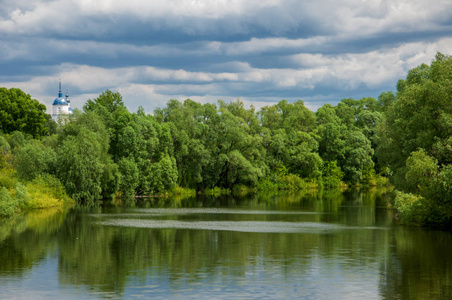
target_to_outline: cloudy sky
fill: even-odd
[[[20,88],[49,107],[58,93],[58,79],[62,79],[63,91],[69,90],[73,107],[81,108],[87,99],[93,99],[106,90],[119,91],[129,109],[134,112],[141,104],[148,113],[157,107],[164,107],[169,99],[183,100],[190,98],[201,103],[240,98],[247,104],[252,104],[258,108],[285,99],[291,101],[302,99],[313,111],[325,103],[334,104],[344,98],[377,97],[383,91],[394,90],[397,80],[405,77],[408,70],[422,63],[430,63],[437,51],[452,55],[452,0],[394,0],[390,1],[344,0],[339,1],[327,0],[306,1],[296,0],[43,0],[0,0],[0,86]]]

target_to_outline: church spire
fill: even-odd
[[[63,96],[61,86],[61,79],[59,79],[59,92],[58,97],[62,97]]]

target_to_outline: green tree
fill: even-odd
[[[315,179],[319,178],[321,174],[322,160],[318,152],[320,138],[314,131],[316,124],[316,115],[304,106],[304,102],[300,100],[293,103],[282,100],[277,104],[269,107],[265,107],[257,114],[262,124],[261,134],[265,150],[266,163],[270,167],[273,174],[279,174],[281,169],[287,170],[290,173],[304,178]]]
[[[435,184],[437,182],[438,172],[438,165],[436,159],[427,155],[423,148],[419,150],[412,152],[406,161],[406,171],[405,175],[406,183],[406,189],[411,192],[422,193],[425,197]]]
[[[439,165],[448,164],[451,160],[449,154],[452,153],[450,149],[452,130],[452,89],[451,85],[452,79],[452,58],[438,53],[431,66],[422,65],[409,71],[406,79],[403,84],[403,88],[398,88],[397,99],[388,109],[378,129],[378,140],[377,155],[380,162],[390,168],[394,174],[394,180],[397,185],[404,186],[405,162],[412,152],[421,148],[438,160]]]
[[[58,168],[57,172],[58,176],[62,181],[69,195],[75,200],[87,204],[94,204],[95,201],[100,200],[102,191],[101,187],[102,169],[102,163],[100,158],[102,155],[102,148],[94,133],[87,130],[82,130],[78,136],[70,136],[62,142],[58,150]]]
[[[93,111],[85,114],[81,113],[76,113],[62,129],[58,137],[57,162],[57,175],[65,187],[66,191],[74,200],[90,205],[94,204],[104,196],[115,194],[119,182],[117,169],[108,152],[109,146],[109,135],[107,130],[99,117]]]
[[[15,131],[20,131],[32,135],[35,139],[50,134],[46,125],[47,120],[46,115],[46,106],[31,98],[31,96],[16,88],[8,89],[4,88],[0,88],[0,131],[4,133],[11,133]]]
[[[121,191],[124,198],[129,198],[134,196],[136,192],[136,188],[138,187],[140,179],[139,176],[139,170],[134,160],[124,157],[119,160],[118,165],[119,173],[121,174],[121,178],[119,188],[120,192]]]
[[[343,161],[345,157],[345,139],[344,134],[347,129],[345,125],[342,125],[342,121],[336,114],[334,107],[329,104],[326,104],[317,110],[316,115],[318,125],[316,129],[316,134],[320,137],[319,142],[319,153],[323,160],[328,161]]]
[[[162,192],[166,190],[170,190],[176,187],[177,181],[177,175],[178,177],[176,163],[175,159],[168,156],[165,156],[158,162],[152,164],[151,167],[150,178],[148,179],[150,183],[150,188],[151,192],[157,193]]]
[[[113,92],[110,90],[106,90],[99,95],[99,97],[92,100],[91,99],[87,101],[83,107],[83,110],[87,112],[88,111],[93,111],[100,106],[105,107],[109,113],[112,113],[119,109],[124,107],[124,104],[122,99],[122,95],[118,92]]]
[[[56,155],[55,151],[51,148],[44,147],[40,141],[32,140],[20,149],[16,154],[14,158],[14,164],[17,171],[18,175],[21,180],[31,181],[36,177],[44,173],[55,174],[56,160]]]
[[[348,182],[357,183],[362,182],[363,177],[363,173],[366,169],[373,168],[373,164],[372,157],[374,151],[371,146],[370,142],[361,131],[357,130],[347,132],[345,143],[345,151],[344,160],[340,164],[341,168],[344,173],[344,180]]]
[[[396,97],[392,91],[388,91],[390,92],[384,92],[379,95],[377,103],[378,107],[378,111],[383,112],[387,111],[390,106],[395,102],[396,98]]]
[[[322,182],[324,187],[331,188],[336,188],[340,186],[342,178],[343,178],[343,173],[341,170],[336,161],[325,161],[323,165],[322,174]]]
[[[430,66],[424,64],[409,71],[406,79],[398,82],[397,99],[388,108],[382,121],[379,126],[377,135],[378,139],[377,155],[380,162],[388,167],[393,173],[393,181],[398,189],[413,194],[398,193],[394,203],[395,208],[404,215],[407,222],[415,221],[419,224],[436,225],[444,226],[449,224],[452,207],[452,169],[451,165],[452,115],[452,58],[439,53]]]

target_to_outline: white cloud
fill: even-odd
[[[328,41],[332,41],[332,37],[318,36],[313,38],[301,39],[275,38],[252,38],[248,41],[240,42],[225,43],[221,43],[221,48],[225,49],[224,51],[226,55],[244,55],[255,54],[253,55],[269,52],[275,52],[283,50],[291,50],[302,49],[306,47],[319,46]]]
[[[159,1],[137,0],[89,0],[21,1],[15,5],[13,1],[8,0],[2,11],[3,18],[0,18],[0,32],[30,35],[34,33],[48,34],[50,32],[72,36],[84,33],[100,37],[111,32],[112,28],[126,26],[131,21],[139,22],[153,30],[173,29],[193,35],[208,32],[220,35],[229,32],[241,34],[255,26],[272,33],[282,34],[308,26],[333,33],[364,36],[384,31],[397,32],[410,32],[416,30],[433,30],[442,26],[438,22],[449,21],[452,2],[445,0],[399,0],[387,1],[345,0],[341,1],[325,0],[320,1],[262,0],[175,0]]]
[[[391,1],[387,0],[362,0],[364,1],[357,0],[355,1],[345,1],[346,5],[337,5],[335,12],[337,20],[335,28],[343,34],[354,34],[358,36],[366,36],[370,34],[375,34],[379,32],[399,32],[403,33],[408,32],[434,30],[442,26],[438,22],[450,19],[450,12],[452,8],[452,2],[443,0],[433,0],[429,1],[419,0],[395,0]]]
[[[383,49],[372,51],[367,53],[351,54],[328,55],[316,54],[300,54],[292,56],[292,61],[299,66],[305,68],[314,75],[318,70],[317,74],[321,77],[313,76],[317,83],[327,80],[337,80],[342,83],[346,83],[348,88],[352,89],[362,84],[364,84],[371,88],[374,88],[390,82],[395,82],[399,79],[405,76],[408,70],[422,63],[430,63],[437,51],[448,53],[452,53],[452,38],[446,38],[437,42],[431,43],[409,43],[393,48]]]

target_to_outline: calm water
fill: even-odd
[[[386,209],[386,196],[384,191],[375,191],[327,192],[314,194],[260,195],[246,198],[164,199],[141,200],[133,207],[126,205],[89,209],[73,209],[66,211],[49,210],[37,212],[0,223],[0,299],[131,299],[135,298],[178,299],[294,299],[452,299],[452,233],[399,226],[393,223],[392,213]]]

